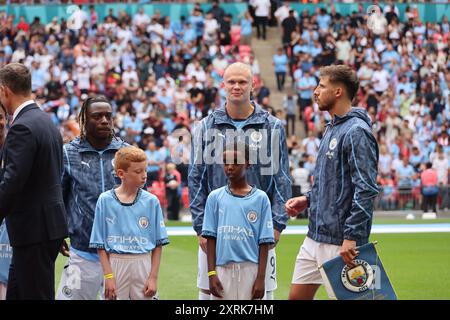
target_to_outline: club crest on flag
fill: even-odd
[[[338,256],[325,262],[319,269],[330,297],[340,300],[397,300],[397,296],[388,277],[380,258],[375,248],[375,243],[368,243],[358,247],[359,254],[354,261],[355,266],[351,267],[347,266],[341,256]]]
[[[353,268],[349,268],[346,264],[343,268],[341,274],[341,280],[345,288],[353,292],[363,292],[369,289],[373,282],[374,277],[374,273],[372,268],[366,261],[357,259],[353,262],[357,265]]]

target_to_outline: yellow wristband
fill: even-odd
[[[114,278],[114,274],[112,273],[108,273],[110,274],[105,274],[104,277],[104,279],[113,279]]]
[[[213,271],[209,271],[208,273],[208,277],[210,277],[218,274],[217,273],[214,269]]]

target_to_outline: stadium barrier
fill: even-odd
[[[422,190],[420,186],[404,187],[381,186],[379,194],[375,201],[375,210],[389,211],[394,210],[423,210],[424,198],[422,194]],[[437,208],[440,209],[450,208],[449,198],[450,186],[448,185],[439,188],[439,192],[437,196]]]
[[[179,20],[181,16],[189,17],[194,6],[194,1],[191,3],[149,3],[145,4],[133,3],[117,3],[93,4],[96,12],[101,22],[108,13],[109,9],[113,9],[115,13],[123,10],[132,16],[142,7],[147,15],[153,15],[158,9],[162,16],[168,16],[173,20]],[[34,17],[39,17],[42,23],[46,24],[50,22],[53,17],[63,18],[68,19],[74,11],[74,5],[62,4],[28,5],[30,4],[10,4],[6,5],[0,5],[0,11],[5,11],[8,15],[15,14],[15,23],[18,23],[20,16],[24,16],[28,22],[33,21]],[[395,3],[399,10],[401,21],[405,21],[405,8],[409,5],[412,10],[417,10],[418,17],[424,22],[440,22],[443,16],[450,16],[450,3]],[[247,3],[238,2],[240,3],[220,3],[225,12],[233,15],[233,22],[236,24],[240,17],[247,8]],[[301,12],[306,9],[311,13],[315,12],[317,7],[322,7],[329,9],[330,4],[326,2],[317,4],[313,3],[291,3],[292,7],[299,12]],[[358,3],[334,3],[337,12],[345,15],[349,15],[354,11],[358,11]],[[202,3],[201,6],[204,11],[208,11],[213,4],[207,3]],[[363,4],[365,10],[374,3],[365,1]],[[88,5],[84,5],[83,9],[87,12]]]

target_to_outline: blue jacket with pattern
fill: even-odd
[[[272,215],[274,228],[281,232],[286,227],[287,217],[284,206],[286,201],[291,197],[291,184],[289,169],[288,153],[284,128],[282,122],[265,111],[256,103],[252,102],[255,108],[253,114],[239,125],[242,129],[237,128],[236,121],[230,118],[224,106],[212,113],[201,121],[194,130],[188,178],[190,209],[192,215],[193,227],[199,236],[202,231],[205,204],[209,193],[227,184],[227,178],[224,172],[222,154],[224,145],[232,141],[236,135],[236,140],[243,138],[249,146],[250,154],[258,154],[253,163],[250,156],[250,165],[246,173],[247,182],[266,192],[271,202]]]
[[[314,172],[314,183],[311,191],[307,194],[310,210],[308,237],[318,242],[341,246],[344,239],[356,241],[358,246],[368,242],[372,224],[374,198],[380,193],[376,182],[378,162],[378,146],[376,140],[371,131],[371,121],[364,109],[360,108],[352,108],[352,110],[343,117],[336,116],[328,125],[320,144],[316,166]]]
[[[96,249],[89,248],[89,243],[92,229],[96,203],[101,193],[111,189],[116,185],[120,183],[117,179],[113,166],[113,161],[116,151],[123,147],[128,145],[125,141],[113,139],[106,148],[100,151],[93,148],[86,139],[81,140],[79,137],[68,143],[63,146],[64,158],[64,171],[62,180],[63,194],[64,201],[68,218],[70,245],[74,248],[81,251],[96,253]]]

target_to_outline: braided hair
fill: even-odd
[[[86,129],[85,127],[87,119],[87,111],[88,107],[95,103],[101,102],[106,104],[111,105],[107,98],[103,95],[99,95],[99,96],[92,97],[88,97],[83,103],[81,107],[81,109],[78,116],[78,121],[80,129],[80,138],[81,140],[86,139]],[[114,128],[112,128],[110,136],[111,138],[115,138],[116,136],[114,130]]]

